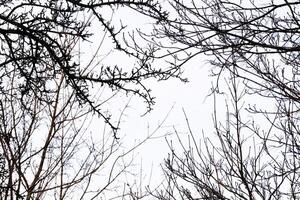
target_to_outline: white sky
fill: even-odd
[[[150,183],[154,186],[160,182],[162,171],[160,167],[170,151],[165,140],[165,135],[168,135],[168,139],[171,139],[174,132],[174,127],[182,135],[187,134],[188,130],[182,108],[183,108],[188,116],[191,127],[195,135],[201,137],[203,133],[207,136],[212,135],[214,131],[212,118],[213,108],[213,96],[207,97],[211,90],[213,78],[209,76],[211,68],[211,66],[204,60],[208,58],[198,56],[185,65],[183,76],[189,79],[189,83],[184,83],[174,79],[158,82],[155,80],[145,82],[152,90],[152,94],[155,98],[156,103],[151,112],[144,116],[146,106],[140,98],[133,97],[122,119],[121,130],[118,134],[122,139],[124,149],[130,149],[156,130],[159,125],[167,116],[166,120],[153,136],[154,139],[148,140],[134,151],[134,163],[132,170],[133,176],[127,177],[130,184],[140,181],[140,174],[144,179],[142,184],[145,186]],[[107,56],[111,49],[111,43],[110,39],[106,37],[98,55],[102,65],[103,64],[117,65],[125,67],[133,64],[132,60],[128,59],[126,55],[115,51]],[[125,22],[129,22],[126,32],[132,30],[136,27],[140,27],[144,31],[151,30],[151,25],[149,19],[127,10],[118,10],[114,17],[114,23],[118,24],[121,17]],[[95,51],[102,39],[103,33],[103,28],[95,25],[95,34],[90,40],[94,43],[85,44],[81,44],[81,63],[84,64]],[[130,97],[125,97],[124,94],[120,94],[103,108],[117,113],[123,108]],[[220,120],[227,115],[224,109],[224,98],[217,102],[219,105]],[[96,123],[94,128],[96,132],[100,129]]]
[[[152,170],[152,176],[151,183],[155,186],[160,180],[162,172],[160,166],[170,151],[165,140],[164,135],[174,133],[174,127],[180,134],[186,134],[188,131],[182,108],[184,108],[189,118],[190,124],[196,134],[202,135],[202,131],[211,133],[213,128],[212,120],[213,104],[213,97],[206,98],[210,91],[212,79],[209,75],[210,66],[204,60],[197,57],[189,62],[184,68],[184,72],[183,76],[189,79],[189,83],[184,83],[178,80],[172,79],[165,81],[158,82],[154,80],[152,81],[147,81],[147,85],[152,89],[152,95],[156,97],[156,103],[151,112],[144,116],[146,104],[142,103],[141,99],[133,97],[122,121],[121,130],[119,134],[123,139],[123,146],[129,149],[141,141],[154,131],[157,127],[164,119],[168,115],[162,126],[154,135],[154,139],[149,140],[138,148],[134,152],[136,166],[134,167],[136,176],[140,173],[140,168],[142,167],[143,176],[145,176],[144,185],[148,184],[151,168]],[[120,18],[129,23],[126,31],[130,31],[136,27],[140,27],[144,31],[151,30],[151,25],[149,20],[136,13],[124,9],[118,10],[114,17],[114,23],[118,24]],[[99,54],[100,58],[103,56],[103,60],[102,64],[121,65],[125,67],[131,63],[126,56],[115,51],[107,57],[104,56],[111,50],[111,44],[108,38],[106,38]],[[100,41],[89,44],[81,45],[82,50],[81,61],[84,63],[85,56],[92,55],[102,38],[101,28],[95,32],[100,34],[94,36],[90,41]],[[119,111],[123,108],[129,98],[123,98],[112,101],[106,109]],[[129,181],[139,181],[140,176],[128,177]]]
[[[155,83],[152,87],[154,96],[156,97],[156,103],[153,111],[143,117],[140,117],[141,111],[137,108],[132,108],[128,114],[127,121],[123,125],[121,132],[126,134],[126,138],[123,140],[128,141],[130,137],[139,140],[147,136],[147,127],[149,124],[150,134],[165,117],[170,110],[170,113],[162,127],[155,135],[160,136],[170,133],[174,133],[174,127],[181,134],[187,133],[187,128],[182,108],[184,108],[189,118],[191,126],[197,133],[202,134],[202,130],[212,130],[212,97],[205,98],[209,92],[211,85],[211,81],[208,77],[207,68],[200,63],[187,66],[184,74],[191,81],[185,84],[176,80],[170,80],[165,82]],[[159,170],[157,176],[161,173],[159,166],[167,155],[170,152],[164,137],[161,137],[147,142],[139,148],[139,157],[141,157],[143,162],[143,168],[149,168],[152,164],[155,171]]]

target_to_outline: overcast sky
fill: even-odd
[[[170,151],[167,145],[166,138],[170,140],[174,138],[174,130],[183,135],[188,133],[188,129],[182,109],[184,109],[189,119],[190,124],[195,134],[200,137],[203,134],[212,134],[213,130],[212,111],[213,113],[213,96],[208,96],[211,90],[213,79],[210,75],[211,66],[206,61],[206,57],[196,57],[186,64],[183,69],[184,69],[183,77],[188,78],[189,82],[185,83],[178,80],[172,79],[158,82],[155,80],[146,81],[147,86],[152,89],[152,94],[155,98],[156,103],[150,113],[143,115],[146,110],[146,104],[139,98],[135,97],[131,98],[128,109],[127,107],[122,118],[121,129],[118,134],[122,139],[124,150],[129,149],[145,139],[150,134],[155,132],[151,139],[147,141],[136,149],[134,153],[134,165],[132,169],[138,170],[143,168],[142,175],[145,179],[143,184],[147,185],[150,178],[150,171],[152,170],[151,184],[156,185],[160,180],[162,172],[160,166]],[[102,64],[111,65],[120,65],[125,68],[134,65],[134,61],[122,53],[112,49],[110,38],[106,37],[102,40],[104,35],[103,31],[96,23],[94,26],[96,34],[91,38],[92,43],[85,43],[80,46],[81,50],[80,61],[83,66],[96,51],[99,45],[103,41],[101,48],[98,54],[98,62],[100,59]],[[152,26],[152,21],[143,16],[128,10],[120,9],[114,15],[113,20],[115,24],[119,24],[120,18],[126,17],[125,21],[130,22],[125,30],[125,33],[129,32],[135,28],[139,28],[143,31],[150,31]],[[107,109],[115,113],[119,114],[130,98],[123,94],[116,94],[118,98],[114,98],[106,104],[104,109]],[[139,181],[140,176],[132,177],[128,177],[129,181]],[[93,124],[95,132],[99,131],[98,123]],[[107,9],[107,15],[111,14]],[[135,171],[135,175],[141,172]],[[118,115],[113,116],[117,119]],[[162,126],[157,129],[161,124]]]

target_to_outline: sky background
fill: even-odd
[[[142,179],[144,186],[150,184],[154,187],[158,185],[162,179],[162,172],[161,167],[170,150],[165,139],[171,140],[175,139],[175,129],[183,137],[188,134],[188,129],[183,111],[184,109],[188,117],[192,130],[199,138],[203,135],[213,134],[213,123],[212,119],[213,107],[213,96],[209,96],[214,78],[210,76],[211,67],[206,57],[197,57],[194,58],[183,67],[183,77],[188,78],[188,82],[184,83],[176,79],[170,79],[166,81],[148,80],[144,83],[151,89],[156,102],[151,112],[144,115],[147,106],[141,98],[128,96],[123,93],[117,93],[115,97],[103,106],[104,109],[111,111],[116,121],[119,117],[119,113],[123,110],[128,101],[129,103],[121,119],[121,129],[118,136],[121,138],[122,145],[125,151],[137,145],[150,135],[154,135],[135,150],[130,156],[134,156],[134,161],[131,169],[132,175],[126,176],[122,179],[131,183],[138,182]],[[84,66],[96,52],[97,58],[94,60],[106,65],[118,65],[124,68],[131,67],[135,64],[133,59],[113,49],[111,39],[103,32],[103,28],[96,23],[92,24],[94,35],[90,38],[90,42],[80,44],[80,63]],[[125,9],[119,9],[114,14],[112,21],[117,29],[121,18],[127,26],[123,33],[127,34],[137,28],[145,32],[151,31],[153,21],[131,10]],[[97,120],[92,125],[92,129],[96,132],[102,129]],[[104,100],[106,93],[111,94],[107,89],[103,89],[103,94]],[[166,63],[162,61],[157,61],[155,65],[165,65]],[[103,10],[104,14],[108,15],[112,14],[110,10]],[[97,50],[101,43],[101,48],[97,53]]]
[[[84,130],[88,130],[86,137],[92,136],[91,140],[98,144],[100,155],[104,152],[110,154],[112,148],[117,149],[99,171],[95,177],[92,187],[98,188],[107,184],[111,174],[116,175],[128,162],[130,166],[112,186],[128,182],[129,186],[137,190],[144,190],[145,186],[151,185],[151,190],[155,190],[164,178],[162,167],[170,151],[168,144],[172,141],[177,155],[184,155],[174,132],[178,133],[183,141],[188,142],[190,128],[198,142],[206,137],[212,140],[212,144],[217,146],[213,117],[214,109],[216,108],[218,120],[226,126],[226,117],[230,122],[230,117],[226,109],[226,103],[231,107],[229,95],[215,94],[217,99],[215,108],[214,96],[210,95],[212,88],[215,84],[217,78],[211,76],[212,67],[208,61],[209,57],[198,55],[184,65],[182,77],[188,79],[187,83],[174,79],[159,81],[152,79],[143,81],[146,87],[152,90],[151,94],[155,102],[150,113],[147,113],[147,105],[142,98],[122,91],[113,90],[105,85],[94,87],[90,85],[90,94],[96,95],[90,98],[99,98],[95,102],[101,102],[101,113],[112,113],[112,121],[115,125],[120,121],[120,129],[116,134],[120,139],[116,141],[112,132],[102,118],[98,118],[91,113],[88,116],[88,123],[84,124]],[[92,20],[90,31],[93,35],[86,41],[79,41],[74,51],[80,67],[99,73],[103,66],[112,68],[116,65],[128,71],[138,65],[133,57],[129,57],[123,52],[116,50],[112,39],[97,19]],[[132,45],[130,35],[135,32],[135,41],[142,46],[148,44],[136,34],[137,29],[145,33],[151,33],[155,21],[128,8],[123,7],[113,10],[105,6],[101,12],[104,19],[111,19],[111,23],[117,31],[123,24],[126,28],[116,36],[125,48],[124,38]],[[244,108],[249,106],[248,102],[253,106],[259,105],[260,108],[274,110],[274,103],[268,99],[247,94],[241,103],[246,102],[240,113],[243,120],[250,124],[253,118],[267,130],[268,128],[262,116],[250,115]],[[167,62],[164,58],[156,61],[152,65],[163,68],[167,67]],[[221,78],[220,83],[222,91],[228,89],[223,78],[228,76],[225,71]],[[118,189],[114,191],[105,191],[102,195],[110,195],[115,191],[119,192],[120,198],[122,190]],[[91,149],[80,149],[80,156],[88,154]],[[91,16],[77,16],[88,20]],[[139,87],[134,82],[127,85]],[[80,163],[75,159],[74,166]],[[78,120],[78,127],[82,121]],[[89,144],[88,139],[83,142]],[[190,126],[186,123],[187,118]],[[254,139],[251,145],[255,144]],[[167,45],[172,45],[166,41]],[[230,129],[234,129],[233,124]],[[96,160],[94,156],[91,160]],[[116,163],[116,169],[113,168]]]

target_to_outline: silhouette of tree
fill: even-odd
[[[106,196],[102,192],[108,189],[112,191],[117,189],[111,186],[121,174],[126,172],[127,168],[131,161],[121,160],[133,150],[120,152],[122,145],[116,134],[121,120],[112,120],[110,111],[102,110],[102,106],[119,92],[125,95],[135,95],[146,101],[149,111],[154,102],[148,87],[143,83],[147,79],[165,80],[170,77],[179,77],[179,73],[172,73],[176,69],[156,68],[150,65],[152,50],[145,54],[141,54],[125,47],[119,34],[124,30],[127,23],[125,16],[119,29],[115,28],[110,16],[106,16],[104,10],[110,10],[115,13],[119,7],[124,7],[152,15],[160,15],[163,19],[168,14],[162,12],[157,2],[150,0],[117,0],[113,1],[91,0],[84,1],[72,0],[5,0],[0,3],[0,142],[0,199],[44,199],[48,198],[59,199],[95,199]],[[103,66],[98,58],[98,52],[91,56],[91,60],[81,63],[78,57],[82,50],[77,50],[79,43],[92,42],[92,35],[99,29],[108,34],[111,41],[111,46],[136,60],[136,64],[127,69],[120,66]],[[110,127],[96,134],[90,132],[90,124],[95,121],[95,115],[101,118]],[[103,88],[109,88],[111,92],[107,95],[102,95]],[[101,177],[101,183],[98,183],[96,177]]]
[[[163,18],[168,14],[162,12],[156,2],[149,0],[119,1],[83,1],[71,0],[53,1],[24,0],[20,1],[3,1],[1,4],[1,14],[0,18],[1,22],[0,32],[1,50],[1,64],[2,68],[1,77],[1,84],[5,85],[6,78],[10,78],[14,72],[20,81],[17,89],[16,87],[14,96],[24,103],[23,109],[32,110],[25,103],[27,97],[34,97],[47,104],[53,100],[51,90],[48,86],[59,74],[63,74],[68,86],[76,91],[76,100],[81,104],[86,104],[90,106],[91,110],[101,116],[113,129],[117,129],[110,121],[110,116],[101,111],[99,107],[90,96],[89,92],[91,84],[95,86],[107,86],[114,91],[118,90],[137,95],[144,99],[150,108],[153,103],[153,99],[150,94],[150,89],[143,84],[143,80],[151,78],[164,79],[171,76],[177,76],[170,73],[170,69],[167,70],[150,67],[151,60],[147,54],[142,55],[135,52],[130,52],[117,37],[120,32],[125,28],[125,24],[117,30],[112,23],[111,25],[110,16],[102,16],[103,9],[110,9],[114,10],[122,6],[126,6],[130,9],[139,10],[149,13],[155,13]],[[77,54],[79,52],[74,51],[74,46],[80,41],[88,41],[98,28],[108,32],[115,48],[137,59],[137,65],[128,70],[123,69],[118,66],[103,66],[99,69],[92,71],[91,66],[85,67],[80,65]],[[92,24],[96,25],[95,21],[103,27],[91,27]],[[1,91],[3,95],[8,91]]]
[[[218,140],[212,140],[213,136],[205,136],[201,143],[197,141],[198,136],[190,129],[189,140],[185,143],[185,138],[178,137],[183,154],[174,146],[170,144],[171,152],[165,163],[166,187],[154,194],[159,199],[297,199],[300,191],[299,180],[299,146],[299,109],[300,105],[299,80],[299,57],[300,53],[299,38],[300,3],[296,1],[255,1],[206,0],[186,2],[180,0],[168,1],[171,8],[169,17],[157,20],[157,24],[152,34],[140,34],[159,49],[153,57],[166,59],[171,66],[179,67],[201,55],[207,55],[212,67],[212,74],[216,76],[216,82],[213,93],[226,92],[224,88],[228,87],[227,93],[232,99],[227,112],[228,116],[224,125],[216,120],[220,117],[215,110],[215,132]],[[223,77],[227,77],[227,85],[223,82]],[[244,100],[250,106],[244,106]]]

